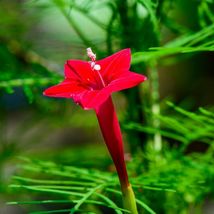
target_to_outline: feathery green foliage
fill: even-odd
[[[214,138],[214,132],[213,134],[214,126],[214,119],[213,114],[214,112],[201,108],[195,113],[187,111],[181,108],[176,106],[172,102],[167,102],[168,106],[174,109],[174,112],[169,114],[169,112],[165,115],[156,115],[157,119],[159,119],[161,123],[160,129],[158,130],[151,126],[145,126],[144,124],[140,124],[132,123],[124,124],[124,129],[132,129],[148,133],[153,134],[157,132],[161,133],[162,136],[182,143],[181,150],[185,150],[188,145],[196,141],[207,144],[212,146]],[[148,111],[148,115],[152,113]]]
[[[89,147],[82,143],[101,140],[100,138],[85,140],[84,135],[88,132],[93,133],[96,123],[92,115],[75,109],[70,102],[53,100],[42,97],[43,88],[58,83],[62,78],[63,64],[66,59],[75,58],[86,60],[85,49],[90,46],[96,53],[99,59],[120,49],[129,47],[132,51],[132,70],[147,75],[148,79],[143,86],[125,92],[122,101],[118,101],[119,111],[124,107],[125,116],[121,121],[122,127],[127,136],[127,143],[132,153],[127,163],[131,182],[135,192],[140,213],[156,213],[177,214],[203,213],[203,207],[207,199],[212,200],[214,196],[214,172],[213,168],[214,142],[214,115],[211,96],[203,104],[209,107],[199,107],[194,113],[170,102],[164,103],[160,99],[168,94],[160,94],[159,86],[169,85],[174,79],[163,80],[158,76],[164,77],[163,68],[172,70],[168,65],[181,69],[189,63],[181,59],[194,60],[196,55],[203,63],[202,68],[190,67],[185,77],[191,76],[190,80],[204,78],[207,82],[207,87],[202,87],[199,81],[198,88],[207,94],[212,90],[209,77],[205,76],[212,68],[207,65],[212,59],[214,48],[214,0],[189,1],[155,0],[102,0],[43,0],[21,2],[2,0],[0,4],[1,25],[0,36],[0,102],[1,106],[0,165],[0,191],[5,193],[9,205],[24,205],[28,213],[40,214],[45,213],[129,213],[122,208],[121,193],[118,180],[110,161],[96,143]],[[5,185],[8,180],[6,168],[13,169],[17,154],[29,157],[21,161],[20,166],[16,171],[9,189]],[[188,99],[186,95],[178,100],[173,92],[169,94],[176,103]],[[72,143],[78,141],[82,144],[75,150]],[[58,142],[57,146],[50,143],[54,139]],[[27,97],[27,101],[20,99],[23,94]],[[175,93],[183,87],[182,83]],[[78,137],[73,138],[72,132]],[[57,136],[59,130],[63,133]],[[37,155],[39,160],[33,160]]]
[[[127,211],[121,208],[121,204],[118,205],[108,197],[108,192],[112,192],[116,197],[121,195],[120,191],[115,190],[115,186],[118,188],[119,184],[116,176],[109,173],[102,172],[95,170],[91,170],[83,169],[75,167],[67,166],[57,165],[51,162],[33,161],[28,160],[28,164],[20,166],[28,172],[32,172],[43,177],[45,179],[29,178],[17,176],[13,177],[18,184],[14,184],[10,186],[13,188],[19,188],[33,191],[37,192],[43,192],[47,194],[52,194],[55,196],[62,197],[66,198],[64,200],[54,199],[40,200],[36,201],[16,202],[9,202],[9,204],[34,204],[57,203],[63,203],[67,204],[71,208],[64,211],[70,211],[70,213],[77,211],[81,211],[89,209],[86,205],[89,204],[98,205],[114,209],[116,213],[120,214]],[[137,201],[138,205],[149,212],[153,214],[156,213],[144,203],[140,200]],[[34,213],[48,213],[52,211],[42,211],[40,212],[31,212]],[[165,191],[161,188],[156,187],[157,190]],[[135,184],[134,188],[139,188],[139,185]],[[151,188],[146,186],[145,188]],[[54,177],[54,180],[51,178]]]

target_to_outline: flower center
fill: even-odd
[[[89,61],[91,68],[95,75],[95,81],[96,79],[98,89],[102,89],[102,88],[106,87],[106,85],[102,76],[100,72],[101,68],[102,67],[98,64],[96,64],[96,54],[94,54],[91,48],[87,48],[87,53],[88,57],[92,60],[90,61]]]

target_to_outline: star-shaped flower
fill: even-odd
[[[74,100],[74,102],[81,105],[85,109],[95,109],[97,108],[110,97],[111,93],[125,89],[133,87],[146,80],[146,76],[129,71],[130,66],[131,54],[130,49],[125,49],[118,52],[106,58],[96,61],[96,55],[88,47],[87,51],[91,61],[73,60],[68,60],[65,66],[65,80],[59,84],[55,86],[49,88],[44,91],[44,95],[54,97],[70,98]]]

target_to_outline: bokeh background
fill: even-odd
[[[24,206],[11,206],[4,204],[9,201],[31,199],[31,193],[25,194],[16,189],[12,190],[7,186],[13,182],[12,176],[20,172],[19,166],[23,161],[21,157],[36,158],[77,167],[101,169],[110,172],[114,172],[114,168],[104,145],[96,119],[94,111],[85,111],[74,104],[71,100],[48,98],[42,95],[43,90],[49,86],[57,83],[63,79],[63,69],[66,59],[80,59],[87,60],[86,48],[91,47],[96,53],[98,58],[103,58],[123,48],[131,48],[133,56],[132,70],[148,76],[148,81],[134,89],[114,94],[113,98],[123,130],[127,155],[131,157],[130,171],[134,170],[141,174],[139,167],[152,174],[159,166],[149,164],[158,157],[166,164],[162,166],[164,170],[168,167],[167,163],[186,158],[196,153],[197,160],[194,164],[207,164],[203,169],[198,169],[191,174],[190,168],[185,169],[187,174],[183,175],[190,182],[182,186],[173,186],[180,194],[179,201],[171,196],[153,207],[157,213],[202,213],[209,214],[214,213],[213,202],[213,153],[213,135],[214,77],[213,68],[214,26],[214,4],[212,0],[114,0],[24,0],[0,0],[0,7],[0,178],[1,204],[0,213],[29,213],[32,209]],[[186,37],[188,42],[180,42],[182,50],[177,51],[176,46],[171,55],[167,54],[162,58],[157,56],[146,59],[151,47],[165,47],[166,44]],[[189,190],[188,187],[194,184],[199,179],[195,179],[201,172],[204,176],[203,190]],[[195,117],[191,117],[191,112],[197,112],[200,107],[207,110],[205,122]],[[146,202],[152,206],[152,201],[162,197],[160,193],[147,193]],[[186,137],[186,141],[171,135]],[[174,155],[175,150],[182,148],[179,154]],[[181,133],[182,125],[186,130],[185,134]],[[167,205],[171,199],[175,200],[171,205]],[[176,126],[175,121],[179,121],[180,126]],[[168,173],[173,174],[172,166]],[[185,109],[186,113],[182,113],[181,109]],[[176,203],[181,201],[181,207]],[[192,178],[188,177],[190,171]],[[200,127],[206,127],[205,131]]]

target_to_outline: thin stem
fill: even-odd
[[[113,50],[112,45],[112,32],[113,34],[112,27],[113,29],[113,24],[117,17],[117,11],[114,6],[113,4],[108,5],[110,6],[112,13],[112,15],[109,21],[107,29],[107,33],[106,42],[108,54],[112,54]]]
[[[85,194],[85,196],[81,199],[79,201],[75,206],[74,209],[77,210],[78,210],[81,205],[90,197],[99,189],[103,188],[104,186],[104,184],[101,184],[95,187],[89,191],[87,192],[89,193]],[[71,211],[70,213],[72,213]]]
[[[134,193],[132,188],[131,185],[130,185],[123,194],[123,200],[124,208],[125,208],[131,212],[131,214],[138,214],[136,203],[136,201]]]
[[[67,20],[68,22],[78,35],[85,45],[89,47],[93,46],[94,47],[94,45],[92,45],[92,44],[85,36],[81,31],[78,26],[73,20],[69,14],[63,7],[63,6],[56,2],[58,1],[55,0],[54,2],[58,7],[64,16]]]
[[[160,113],[159,94],[159,82],[158,71],[155,67],[154,63],[153,63],[150,70],[149,71],[150,86],[151,100],[152,118],[152,126],[156,129],[157,129],[156,133],[154,135],[154,142],[153,146],[155,151],[160,151],[162,148],[162,138],[160,132],[158,131],[160,128],[160,121],[158,117],[158,116]]]
[[[101,29],[106,30],[107,28],[106,24],[103,23],[95,17],[90,14],[89,11],[90,10],[83,9],[79,7],[76,5],[72,5],[72,7],[86,17],[95,24],[101,28]]]

